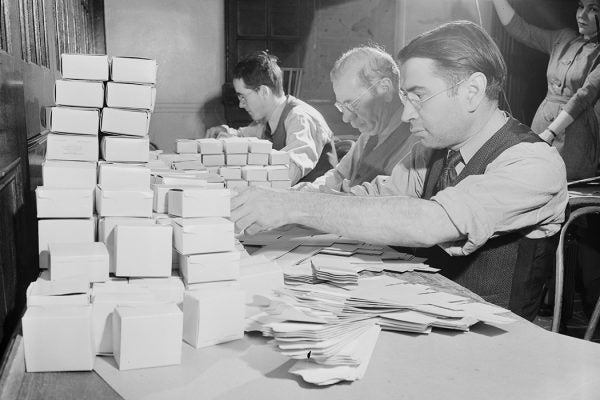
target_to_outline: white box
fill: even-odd
[[[269,188],[271,187],[271,182],[265,181],[248,181],[248,186],[266,187]]]
[[[109,257],[107,249],[104,243],[100,242],[92,243],[49,243],[50,265],[50,279],[53,281],[74,278],[81,278],[86,279],[90,282],[103,282],[109,279]]]
[[[125,370],[172,365],[181,363],[183,324],[183,314],[177,305],[172,304],[163,304],[132,306],[118,306],[113,313],[113,330],[114,356],[119,370]]]
[[[246,166],[242,167],[242,179],[249,181],[267,181],[267,171],[265,167],[252,165],[253,166]]]
[[[59,281],[51,281],[39,277],[36,281],[30,283],[26,291],[27,307],[40,306],[46,306],[57,305],[59,306],[70,305],[74,306],[79,305],[90,305],[90,284],[88,280],[79,278],[67,279]]]
[[[130,57],[112,57],[111,64],[111,80],[117,82],[141,83],[146,84],[156,84],[157,62],[153,59]]]
[[[263,256],[250,256],[240,260],[240,273],[238,281],[242,289],[246,295],[246,304],[254,303],[254,295],[265,296],[272,296],[273,290],[282,288],[284,285],[284,276],[283,271],[280,265],[267,259]]]
[[[289,180],[275,180],[270,182],[273,189],[290,189],[291,187],[291,181]]]
[[[238,251],[232,251],[228,252],[185,255],[179,255],[179,263],[181,273],[186,284],[195,283],[238,279],[239,275],[239,265],[240,255]]]
[[[186,189],[174,189],[168,192],[168,214],[183,217],[230,217],[230,200],[231,194],[228,189],[184,188]]]
[[[223,179],[228,180],[239,180],[242,178],[241,167],[220,167],[219,170],[219,174]]]
[[[289,163],[289,153],[282,151],[272,150],[269,157],[269,164],[272,165],[288,165]]]
[[[272,149],[272,142],[268,140],[261,139],[250,137],[249,140],[249,153],[254,153],[267,154],[267,158]]]
[[[149,138],[147,137],[140,138],[115,136],[106,136],[102,138],[101,145],[102,155],[105,160],[111,162],[148,162],[149,156]]]
[[[243,166],[247,165],[247,153],[241,154],[227,153],[225,163],[229,166]]]
[[[93,162],[65,161],[51,160],[45,160],[42,164],[42,176],[44,185],[49,187],[78,188],[84,188],[95,187],[96,183],[96,168],[97,164]]]
[[[159,154],[158,159],[170,165],[174,162],[183,161],[200,161],[202,157],[200,154],[182,154],[168,153],[164,154]]]
[[[124,188],[109,188],[101,185],[97,185],[96,192],[96,206],[97,214],[102,217],[111,216],[146,217],[152,217],[153,192],[149,189],[132,189],[128,190]]]
[[[205,187],[209,184],[206,179],[206,175],[177,174],[167,173],[156,174],[152,184],[175,185],[191,186],[200,187]]]
[[[94,351],[92,333],[91,306],[78,306],[44,307],[38,306],[27,308],[22,320],[25,360],[27,372],[74,371],[87,371],[92,370],[94,362]]]
[[[119,163],[100,162],[98,166],[98,184],[105,187],[116,188],[141,189],[146,189],[150,188],[151,174],[150,169],[142,165]]]
[[[114,230],[115,262],[115,275],[119,276],[134,277],[171,277],[172,245],[173,230],[171,226],[158,225],[144,226],[117,225]]]
[[[247,158],[247,164],[250,165],[257,165],[264,166],[269,164],[269,154],[259,153],[248,153]]]
[[[226,187],[229,189],[239,188],[243,188],[248,187],[248,182],[243,180],[227,180],[226,183]]]
[[[104,105],[104,85],[102,82],[94,81],[70,80],[56,80],[54,95],[56,105],[83,107],[102,108]]]
[[[197,154],[198,152],[198,144],[196,140],[190,139],[177,139],[176,142],[176,152],[179,154],[187,154],[185,153]]]
[[[226,154],[244,154],[248,153],[249,143],[248,138],[242,137],[230,137],[226,138],[220,139],[223,143],[223,149]]]
[[[270,181],[289,181],[289,167],[282,165],[272,165],[266,167],[267,173],[267,179]]]
[[[193,254],[219,252],[232,251],[234,248],[234,223],[222,217],[208,217],[206,218],[177,218],[173,219],[174,238],[174,247],[182,254],[186,255]]]
[[[182,279],[178,276],[172,276],[165,278],[133,278],[129,279],[129,285],[136,287],[145,288],[155,295],[158,302],[162,302],[182,304],[183,300],[184,286]]]
[[[188,185],[157,184],[151,184],[154,193],[153,202],[153,211],[157,213],[161,213],[166,214],[168,211],[168,192],[172,190],[177,189],[198,188],[198,186]],[[200,185],[201,188],[204,185]]]
[[[105,133],[109,133],[144,137],[148,135],[148,131],[150,122],[150,112],[146,111],[126,109],[111,108],[103,108],[101,115],[100,130]]]
[[[205,154],[219,154],[223,153],[223,143],[221,140],[212,138],[203,138],[201,139],[196,139],[198,146],[199,152],[204,155]]]
[[[50,107],[46,108],[46,125],[51,132],[84,135],[90,135],[97,136],[99,123],[99,110],[94,108],[62,107]]]
[[[209,346],[242,338],[244,334],[244,321],[245,297],[244,292],[234,285],[233,286],[193,291],[189,291],[184,294],[183,340],[196,348]]]
[[[146,85],[112,82],[107,82],[106,91],[106,106],[111,108],[142,109],[152,111],[155,105],[156,89],[154,86]]]
[[[49,264],[48,244],[52,243],[90,243],[94,242],[95,236],[95,219],[47,219],[45,220],[38,220],[38,244],[40,268],[47,269]]]
[[[61,71],[63,79],[95,80],[100,81],[108,81],[109,70],[108,55],[62,54],[61,55]]]
[[[193,161],[176,161],[172,162],[172,167],[174,170],[195,171],[207,171],[207,169],[201,161],[197,160]]]
[[[155,220],[152,218],[126,217],[103,217],[99,219],[98,226],[98,241],[105,243],[109,247],[108,245],[111,239],[111,235],[115,226],[120,224],[131,225],[146,226],[151,225],[155,225]]]
[[[202,157],[202,161],[203,165],[207,167],[214,166],[221,166],[225,165],[225,154],[221,153],[219,154],[203,154]]]
[[[98,162],[98,137],[90,135],[76,135],[54,134],[47,134],[46,156],[46,160],[60,160],[83,161]]]
[[[35,191],[36,195],[37,218],[90,218],[93,216],[94,202],[94,188],[57,188],[45,186],[38,186]]]

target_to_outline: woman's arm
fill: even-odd
[[[551,144],[555,140],[556,136],[562,134],[567,128],[575,119],[566,111],[562,110],[558,115],[546,129],[539,135],[542,139]]]
[[[514,9],[512,7],[507,0],[493,0],[494,7],[499,18],[502,24],[505,26],[510,22],[515,13]]]

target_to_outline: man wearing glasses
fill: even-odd
[[[298,185],[294,189],[312,191],[348,191],[350,187],[371,181],[379,175],[390,175],[395,165],[408,156],[416,141],[411,138],[408,124],[402,122],[401,117],[403,107],[398,96],[399,72],[393,57],[378,47],[372,46],[363,46],[349,50],[338,59],[331,70],[330,75],[336,99],[335,106],[342,115],[342,120],[360,131],[360,135],[351,149],[340,161],[337,166],[312,183]]]
[[[409,122],[412,134],[421,139],[423,145],[434,149],[425,180],[421,198],[406,196],[359,197],[314,193],[270,191],[251,188],[232,198],[232,217],[238,229],[251,233],[289,223],[296,223],[372,243],[425,248],[432,263],[442,268],[442,273],[488,300],[531,320],[535,317],[541,300],[542,286],[550,272],[567,201],[566,170],[559,153],[523,125],[498,108],[498,100],[506,75],[506,66],[499,50],[489,35],[471,22],[448,23],[419,36],[400,51],[401,97],[404,104],[403,120]]]
[[[240,61],[235,67],[233,84],[239,100],[239,107],[245,109],[255,122],[247,127],[236,130],[224,125],[213,127],[207,130],[207,137],[252,136],[270,140],[274,149],[288,152],[290,159],[290,178],[292,186],[298,182],[311,182],[333,167],[338,162],[333,145],[333,135],[322,115],[315,109],[306,103],[290,95],[285,95],[283,89],[283,77],[281,69],[277,64],[277,58],[263,51],[252,54]]]

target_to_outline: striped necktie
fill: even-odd
[[[273,138],[270,125],[267,121],[265,124],[264,134],[264,138],[269,141],[273,142]]]
[[[438,181],[438,192],[450,186],[453,186],[457,178],[456,166],[463,161],[460,152],[461,151],[449,150],[445,160],[442,172]]]

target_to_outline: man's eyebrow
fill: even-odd
[[[426,88],[422,86],[417,85],[413,85],[402,89],[407,92],[413,92],[419,90],[426,90]]]

